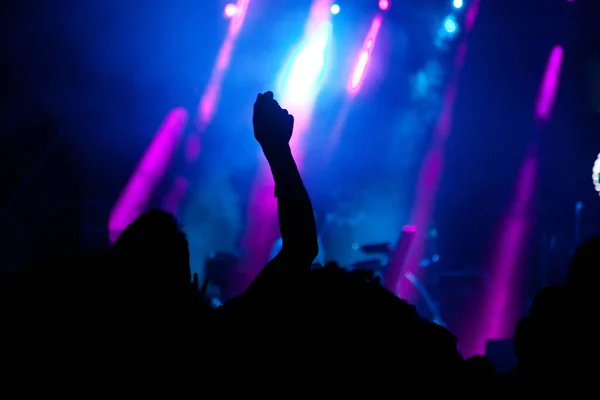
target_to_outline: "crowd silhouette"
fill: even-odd
[[[543,289],[534,300],[528,316],[521,320],[515,330],[514,349],[519,366],[507,375],[499,375],[483,355],[464,360],[458,350],[456,337],[446,329],[420,317],[414,307],[385,289],[377,277],[364,271],[349,271],[332,262],[320,267],[312,264],[319,251],[313,208],[289,146],[295,119],[267,92],[258,96],[254,105],[254,134],[263,151],[274,177],[282,244],[280,252],[263,268],[245,292],[215,309],[205,295],[206,287],[191,273],[187,238],[174,216],[156,209],[141,216],[122,233],[109,253],[94,254],[66,262],[60,260],[32,269],[3,300],[3,376],[7,395],[46,394],[73,395],[108,394],[173,396],[300,395],[417,397],[425,394],[497,397],[523,393],[537,394],[590,389],[594,381],[597,256],[600,238],[590,240],[574,255],[566,283]]]

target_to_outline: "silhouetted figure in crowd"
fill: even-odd
[[[214,311],[207,306],[197,278],[190,275],[188,242],[175,217],[155,209],[143,215],[126,228],[108,254],[53,270],[50,280],[41,279],[12,304],[26,306],[27,316],[13,321],[12,338],[21,338],[15,352],[20,364],[14,364],[14,370],[34,374],[37,384],[48,381],[60,389],[71,388],[79,395],[86,393],[76,388],[131,395],[166,395],[178,397],[191,386],[218,391],[220,396],[264,396],[315,395],[377,397],[414,390],[449,395],[464,393],[462,389],[472,378],[491,382],[493,373],[475,361],[465,364],[458,352],[456,338],[443,327],[421,319],[414,308],[385,289],[371,272],[349,271],[334,263],[321,267],[311,267],[319,249],[313,208],[289,146],[294,124],[294,118],[274,100],[271,91],[257,96],[253,117],[254,135],[261,147],[273,174],[282,242],[282,249],[261,271],[245,292]]]
[[[597,292],[600,279],[600,236],[596,236],[583,243],[577,250],[572,259],[568,270],[566,283],[577,304],[578,310],[591,313],[596,311],[600,305],[600,301]]]
[[[263,395],[268,393],[287,394],[285,387],[312,392],[316,390],[335,390],[336,394],[374,389],[375,383],[384,392],[415,379],[444,379],[445,389],[450,391],[461,376],[461,358],[456,349],[456,338],[443,328],[420,319],[414,308],[384,289],[374,277],[360,271],[350,272],[330,263],[324,268],[310,269],[319,250],[312,206],[289,148],[294,119],[276,103],[270,91],[257,97],[253,119],[256,138],[263,149],[274,177],[282,241],[281,252],[266,265],[245,293],[224,305],[219,311],[221,346],[228,371],[239,380],[248,381],[248,385]]]
[[[499,380],[492,364],[485,356],[475,356],[465,360],[464,366],[465,370],[464,382],[463,384],[466,393],[474,395],[481,395],[481,388],[486,387],[484,388],[494,394],[499,388]]]
[[[115,273],[121,283],[126,285],[127,294],[145,294],[144,302],[155,299],[158,304],[169,303],[190,290],[191,272],[189,261],[189,250],[187,240],[177,221],[172,215],[160,210],[153,210],[140,217],[125,229],[113,246],[113,253],[118,269]]]
[[[282,241],[282,248],[278,255],[265,266],[241,298],[254,300],[265,299],[269,291],[280,290],[299,276],[309,271],[313,261],[318,253],[318,244],[316,226],[312,205],[291,152],[289,144],[293,130],[294,118],[274,100],[272,91],[258,95],[254,107],[253,121],[254,135],[261,147],[271,169],[275,183],[275,197],[277,198],[279,222]],[[225,309],[234,307],[242,302],[235,298]],[[249,304],[250,300],[243,300]]]
[[[519,363],[519,368],[516,383],[520,390],[551,394],[560,390],[573,396],[581,396],[594,385],[597,368],[593,365],[599,354],[598,335],[595,318],[597,311],[597,294],[600,241],[600,237],[594,237],[582,245],[574,255],[568,270],[566,285],[555,285],[545,288],[538,293],[532,305],[528,316],[519,321],[515,335],[515,350]]]
[[[313,264],[319,264],[324,265],[326,261],[324,247],[321,239],[318,235],[317,239],[319,251],[317,257],[313,260]],[[280,252],[282,250],[283,242],[280,236],[275,242],[271,250],[270,256],[270,260],[274,259]],[[315,215],[315,221],[317,218],[315,213]]]

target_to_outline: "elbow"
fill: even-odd
[[[317,241],[315,241],[315,242],[308,246],[307,251],[306,250],[307,258],[310,259],[311,264],[317,257],[319,253],[319,245]]]
[[[284,243],[281,253],[285,254],[290,258],[295,260],[303,265],[312,265],[313,261],[317,258],[319,251],[319,247],[318,242],[316,239],[315,241],[305,242],[296,246],[286,246]]]
[[[303,252],[306,256],[306,260],[310,262],[312,264],[313,262],[317,257],[319,253],[319,242],[317,238],[315,236],[315,239],[309,241],[305,244]]]

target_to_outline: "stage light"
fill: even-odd
[[[369,61],[371,53],[374,47],[376,38],[380,28],[382,19],[381,14],[377,14],[374,18],[360,53],[354,67],[347,89],[350,94],[355,95],[359,90],[364,78]]]
[[[362,82],[364,75],[369,59],[369,51],[363,50],[360,55],[350,82],[350,91],[357,91],[359,87]]]
[[[451,13],[446,17],[440,25],[435,42],[435,46],[441,49],[446,49],[447,43],[453,40],[457,35],[460,29],[460,27],[456,20],[454,15]]]
[[[453,16],[448,16],[444,21],[444,28],[446,32],[451,34],[456,32],[458,28],[455,20]]]
[[[600,154],[598,154],[598,156],[593,166],[592,177],[595,190],[600,193]]]
[[[390,5],[390,1],[388,0],[379,0],[379,8],[383,11],[385,11],[389,9]]]
[[[316,31],[301,44],[293,57],[289,68],[284,75],[283,95],[285,99],[293,104],[304,104],[314,97],[321,85],[326,63],[331,36],[332,26],[330,22],[324,22]]]
[[[463,4],[463,0],[454,0],[453,3],[453,7],[457,9],[458,9],[462,8],[464,3]]]
[[[333,4],[330,9],[330,10],[333,15],[337,15],[340,11],[340,6],[337,4]]]
[[[227,18],[231,18],[238,14],[238,8],[236,4],[230,3],[226,5],[224,11],[224,16]]]

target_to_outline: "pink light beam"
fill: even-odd
[[[492,256],[492,279],[493,285],[488,297],[486,306],[482,313],[487,319],[484,326],[479,327],[480,333],[474,346],[469,352],[473,354],[482,354],[485,349],[485,342],[490,339],[501,339],[511,337],[514,332],[514,327],[519,316],[519,307],[520,301],[518,293],[521,267],[524,261],[527,240],[534,222],[534,216],[533,211],[539,167],[538,148],[538,137],[530,145],[517,178],[512,202],[503,219],[500,235],[495,251]],[[534,112],[534,117],[538,125],[538,135],[546,123],[550,121],[553,107],[558,90],[562,62],[564,54],[563,48],[557,44],[551,51],[541,83]]]
[[[226,6],[225,15],[231,19],[226,37],[220,49],[208,83],[198,105],[196,121],[196,130],[188,136],[185,146],[185,160],[187,164],[192,164],[199,158],[201,151],[201,136],[214,117],[217,109],[223,80],[230,64],[232,54],[235,42],[243,25],[246,15],[250,0],[238,0],[236,4],[231,3]],[[178,176],[173,183],[163,201],[163,208],[173,213],[177,212],[181,200],[185,197],[189,185],[185,177]]]
[[[404,266],[404,273],[400,278],[400,283],[395,294],[409,301],[413,301],[416,293],[413,286],[404,276],[414,276],[418,278],[419,272],[418,266],[425,248],[425,233],[428,229],[435,206],[435,199],[443,168],[444,160],[445,143],[451,131],[452,125],[452,117],[456,100],[459,79],[465,60],[467,52],[467,35],[459,45],[454,60],[453,73],[443,96],[443,103],[441,112],[433,131],[433,143],[428,151],[419,175],[413,209],[410,219],[411,224],[419,228]],[[474,27],[479,8],[480,0],[473,0],[466,12],[465,31],[470,32]]]
[[[124,229],[145,211],[157,186],[163,177],[179,144],[188,120],[188,112],[183,108],[176,108],[169,113],[153,139],[147,150],[110,213],[108,224],[110,242],[114,243]]]
[[[382,22],[382,18],[381,14],[377,14],[373,19],[369,30],[366,36],[361,50],[359,54],[352,74],[348,83],[347,91],[352,96],[357,94],[364,79],[369,61],[375,45],[376,41]]]
[[[198,112],[198,125],[203,130],[212,119],[216,111],[223,79],[229,65],[235,42],[238,36],[246,16],[247,10],[250,0],[240,0],[235,4],[236,12],[231,18],[227,36],[220,50],[208,84],[199,103]]]

